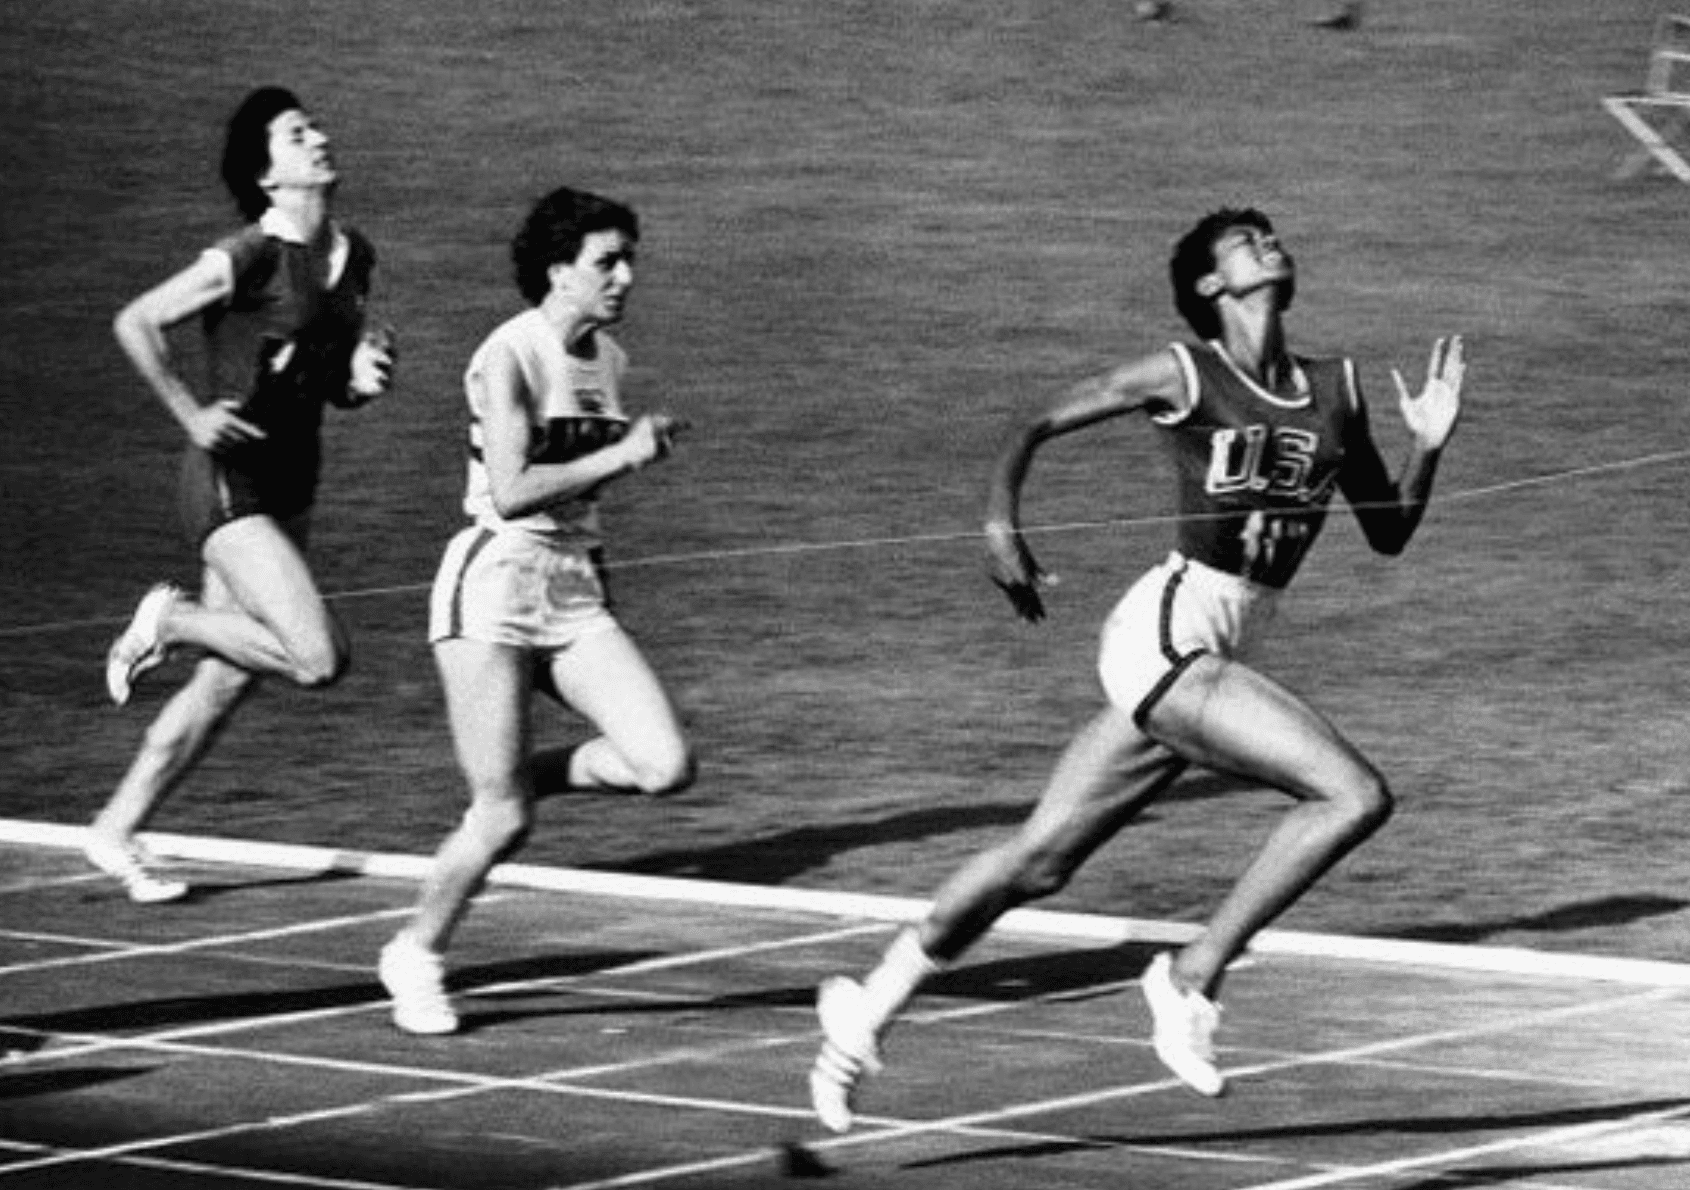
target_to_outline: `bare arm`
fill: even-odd
[[[1418,396],[1411,395],[1400,371],[1392,370],[1402,416],[1411,434],[1410,450],[1397,480],[1390,479],[1363,421],[1357,441],[1351,444],[1342,487],[1372,548],[1383,554],[1400,554],[1418,527],[1430,496],[1439,459],[1459,417],[1465,366],[1462,338],[1437,338],[1431,351],[1426,380]]]
[[[993,466],[988,490],[985,529],[991,579],[1004,591],[1019,615],[1032,622],[1043,618],[1044,608],[1038,589],[1045,577],[1026,545],[1020,529],[1020,493],[1037,449],[1049,440],[1111,418],[1150,407],[1178,408],[1186,398],[1183,374],[1171,350],[1148,355],[1073,386],[1033,419],[1015,428]]]
[[[528,515],[558,501],[584,495],[608,481],[633,472],[671,453],[674,435],[685,425],[664,414],[647,414],[637,419],[622,439],[571,461],[559,463],[536,463],[529,460],[531,425],[528,388],[514,355],[508,349],[490,352],[482,376],[485,397],[481,417],[483,454],[495,509],[505,519]]]
[[[202,406],[173,367],[166,331],[228,297],[232,289],[232,275],[226,259],[216,253],[205,253],[198,260],[128,303],[117,315],[112,326],[119,345],[148,386],[197,446],[214,451],[265,436],[262,430],[238,416],[232,403],[222,402]]]

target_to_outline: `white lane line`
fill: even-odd
[[[1491,1142],[1369,1165],[1329,1170],[1316,1174],[1254,1185],[1244,1190],[1308,1190],[1366,1179],[1376,1179],[1422,1169],[1453,1166],[1468,1160],[1529,1148],[1555,1147],[1677,1119],[1690,1118],[1690,1106],[1680,1106],[1638,1113],[1618,1119],[1565,1126],[1527,1135],[1503,1138]]]
[[[401,1093],[348,1105],[64,1154],[0,1168],[0,1180],[13,1171],[116,1158],[176,1145],[363,1114],[386,1104],[433,1101],[495,1090],[524,1090],[654,1106],[809,1121],[808,1109],[575,1085],[559,1080],[633,1070],[678,1060],[673,1053],[617,1064],[560,1071],[519,1079],[297,1055],[188,1046],[171,1038],[183,1031],[127,1040],[131,1048],[196,1051],[212,1057],[244,1057],[260,1061],[452,1083],[449,1087]],[[864,1116],[860,1122],[874,1130],[817,1142],[809,1147],[819,1152],[940,1132],[1002,1135],[1001,1122],[1153,1093],[1178,1086],[1175,1080],[1161,1079],[923,1122]],[[1234,1077],[1302,1066],[1338,1063],[1357,1058],[1490,1034],[1538,1028],[1555,1021],[1670,998],[1669,989],[1654,989],[1608,1000],[1557,1008],[1480,1026],[1434,1032],[1230,1069]],[[712,1159],[632,1173],[606,1181],[579,1184],[570,1190],[639,1185],[764,1162],[773,1152],[763,1148]],[[685,1050],[684,1061],[806,1042],[810,1033],[794,1037],[767,1038]],[[844,931],[694,954],[693,959],[816,942],[880,927],[860,926]],[[1021,1006],[1029,1001],[1009,1001],[920,1014],[921,1020],[965,1019]],[[627,969],[674,966],[689,956],[670,956],[628,965]],[[1052,995],[1074,995],[1073,989]]]
[[[62,1040],[71,1044],[10,1056],[13,1064],[83,1057],[95,1053],[132,1048],[145,1048],[151,1043],[188,1040],[353,1015],[386,1007],[388,999],[380,992],[371,998],[354,1003],[227,1020],[132,1036],[115,1036],[43,1031],[12,1025],[5,1026],[8,1031],[49,1041]],[[486,985],[472,989],[475,996],[567,988],[583,980],[652,972],[787,948],[819,944],[884,931],[885,927],[877,922],[836,928],[794,937],[644,959],[579,975],[547,976]]]
[[[0,966],[0,976],[66,968],[128,959],[180,954],[293,936],[355,927],[406,916],[413,912],[413,907],[398,908],[354,915],[347,915],[234,934],[204,936],[172,943],[130,945],[121,949]],[[88,939],[81,944],[89,946],[107,946],[120,945],[107,941]]]
[[[114,1163],[145,1169],[224,1179],[236,1179],[276,1185],[312,1187],[322,1190],[431,1190],[423,1186],[332,1177],[302,1173],[286,1173],[236,1165],[214,1164],[192,1160],[163,1158],[143,1155],[114,1158]],[[52,1146],[25,1143],[0,1138],[0,1150],[37,1155],[57,1153]]]
[[[110,879],[97,870],[53,877],[36,878],[0,883],[0,895],[35,892],[40,890],[84,883],[91,883]]]
[[[1171,1078],[1144,1083],[1128,1084],[927,1121],[858,1115],[865,1131],[808,1143],[807,1148],[817,1153],[881,1143],[936,1133],[976,1134],[976,1130],[1028,1117],[1073,1110],[1179,1087],[1179,1082]],[[1502,1033],[1534,1029],[1576,1016],[1611,1011],[1671,998],[1671,989],[1653,989],[1606,1000],[1545,1010],[1483,1025],[1396,1038],[1341,1049],[1228,1068],[1227,1073],[1233,1078],[1308,1066],[1337,1064],[1381,1054]],[[572,1184],[563,1190],[598,1190],[651,1184],[768,1161],[770,1151],[761,1149],[702,1161],[640,1171],[605,1180]],[[606,1093],[593,1088],[569,1088],[567,1093],[598,1096]],[[1275,1184],[1251,1190],[1293,1190],[1295,1183]],[[1670,1113],[1690,1114],[1689,1107],[1668,1109]],[[1075,1137],[1073,1143],[1086,1143],[1085,1138]],[[1638,1117],[1637,1122],[1650,1122],[1650,1117]]]
[[[1277,955],[1397,964],[1439,969],[1657,986],[1690,987],[1690,963],[1544,951],[1522,948],[1308,933],[1269,928],[1252,939],[1251,956]],[[900,924],[922,919],[931,905],[927,899],[771,885],[760,885],[514,863],[497,865],[487,879],[492,887],[683,903],[719,909],[754,909]],[[352,874],[414,882],[427,874],[430,856],[355,851],[295,844],[149,832],[142,838],[156,854],[200,862]],[[1022,907],[1005,914],[994,926],[993,934],[1092,944],[1183,944],[1201,932],[1200,924]],[[0,843],[80,849],[86,828],[28,820],[0,818]]]
[[[84,936],[8,929],[0,929],[0,938],[24,942],[45,943],[77,947],[83,949],[107,949],[125,951],[132,949],[135,944],[131,942],[101,939],[92,939]]]
[[[98,1050],[123,1049],[184,1052],[218,1058],[248,1058],[272,1064],[299,1065],[341,1072],[451,1082],[450,1088],[395,1094],[352,1104],[167,1136],[154,1137],[93,1149],[60,1152],[0,1167],[0,1182],[14,1173],[91,1161],[110,1160],[152,1150],[364,1114],[388,1103],[419,1102],[492,1090],[519,1089],[565,1094],[572,1090],[548,1080],[635,1068],[646,1063],[618,1064],[520,1079],[270,1052],[183,1045],[184,1037],[231,1031],[269,1021],[338,1014],[370,1008],[371,1003],[167,1031],[131,1038],[87,1037],[88,1044],[14,1058],[10,1065],[19,1065],[36,1057],[80,1056]],[[647,959],[592,973],[592,977],[655,971],[798,946],[814,945],[885,929],[876,923],[839,928],[788,938]],[[808,1109],[760,1108],[755,1105],[657,1096],[650,1101],[675,1106],[691,1103],[706,1109],[808,1119]],[[662,1055],[650,1065],[711,1058],[730,1049],[771,1048],[792,1043],[795,1038],[763,1038],[726,1047],[697,1047],[683,1053]],[[567,976],[492,985],[477,992],[523,990],[571,981]],[[58,1036],[84,1041],[83,1034]]]

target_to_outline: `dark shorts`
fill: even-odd
[[[318,475],[317,459],[293,454],[284,467],[261,457],[233,458],[214,455],[192,446],[184,453],[179,480],[179,511],[184,531],[197,554],[214,530],[241,518],[263,514],[285,523],[309,511],[314,499]]]

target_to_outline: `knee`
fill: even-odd
[[[516,851],[526,839],[532,827],[532,813],[526,801],[521,799],[501,798],[497,800],[477,799],[463,818],[463,829],[474,837],[482,850],[497,860]]]
[[[1017,847],[1013,849],[1006,866],[1011,875],[1010,885],[1013,898],[1019,903],[1046,898],[1062,890],[1068,884],[1075,867],[1062,852],[1042,845],[1029,848]]]
[[[697,775],[696,759],[686,744],[679,744],[675,747],[629,762],[638,787],[643,793],[654,795],[678,793],[693,784]]]
[[[1342,813],[1350,836],[1358,839],[1367,837],[1382,827],[1393,814],[1395,800],[1383,776],[1369,767],[1346,784],[1334,802]]]
[[[340,640],[330,638],[309,644],[293,653],[294,682],[305,689],[324,689],[337,683],[349,669],[351,660],[349,647]]]

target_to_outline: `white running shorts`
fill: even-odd
[[[474,524],[455,535],[446,548],[431,592],[429,642],[458,638],[539,650],[564,649],[588,634],[618,627],[605,605],[605,594],[594,559],[586,549],[565,545],[523,530],[496,531]]]
[[[1102,683],[1111,703],[1129,713],[1142,729],[1149,714],[1186,667],[1203,654],[1234,658],[1272,615],[1279,591],[1192,560],[1175,551],[1135,582],[1113,609],[1103,625],[1098,665]]]

